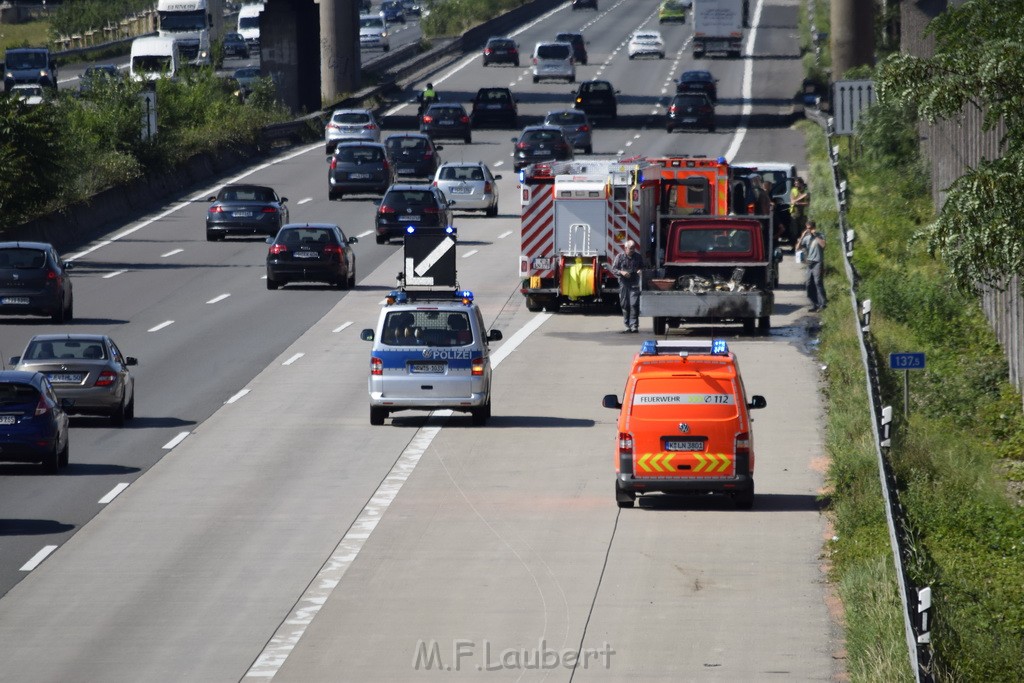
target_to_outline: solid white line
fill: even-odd
[[[500,166],[505,162],[502,160],[500,160],[494,163],[495,168],[496,167]]]
[[[225,404],[232,404],[234,403],[252,391],[246,387],[235,394],[225,401]]]
[[[492,368],[497,368],[504,359],[508,356],[548,319],[553,315],[550,313],[539,313],[525,325],[505,341],[495,352],[491,354],[491,360]]]
[[[183,249],[179,248],[168,252],[161,255],[161,258],[165,258],[183,252]]]
[[[124,490],[129,487],[129,483],[119,483],[114,488],[98,501],[99,504],[107,504],[111,502]]]
[[[31,571],[41,563],[50,554],[57,549],[58,545],[46,545],[38,553],[19,569],[26,572]]]
[[[374,233],[374,231],[372,230],[368,230],[364,232],[357,235],[358,238],[363,238],[370,235]]]
[[[507,237],[513,233],[513,231],[512,230],[508,230],[498,236],[498,239],[503,239]]]
[[[752,94],[753,60],[747,58],[744,62],[744,69],[741,95],[743,100],[740,116],[740,121],[730,146],[724,155],[727,161],[731,163],[743,143],[747,130],[747,125],[752,109]],[[745,50],[746,54],[752,55],[763,5],[763,0],[758,0],[752,18],[750,31],[748,35]]]
[[[313,199],[312,197],[308,197],[302,199],[297,202],[298,206],[312,201]]]
[[[353,324],[353,322],[352,321],[348,321],[331,331],[334,333],[337,333],[347,328]]]
[[[168,320],[157,325],[153,327],[147,331],[152,332],[158,331],[173,324],[176,321]]]
[[[295,354],[287,360],[281,364],[287,366],[292,364],[305,355],[303,352],[300,352]]]
[[[223,300],[231,296],[229,293],[224,293],[206,302],[208,304],[213,304]]]
[[[162,448],[166,450],[174,449],[173,448],[184,440],[189,434],[189,432],[181,432],[170,441],[165,444]]]
[[[127,270],[123,269],[124,270],[120,270],[109,273],[103,276],[102,275],[103,279],[109,279],[121,274],[128,272]]]
[[[462,258],[467,258],[479,252],[477,251],[479,250],[474,249],[467,252],[462,255]]]

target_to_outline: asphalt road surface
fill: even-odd
[[[829,615],[820,556],[826,528],[817,500],[825,469],[818,365],[809,352],[816,326],[802,288],[802,271],[786,255],[770,336],[747,336],[738,328],[692,328],[682,334],[725,336],[740,360],[748,393],[765,395],[769,407],[756,413],[757,497],[751,513],[718,499],[660,499],[620,512],[613,497],[615,412],[600,407],[603,394],[621,393],[631,357],[652,333],[648,318],[640,335],[621,335],[618,314],[590,310],[529,313],[517,288],[519,199],[510,157],[512,130],[478,130],[471,145],[444,142],[443,158],[483,160],[502,175],[498,218],[457,213],[459,285],[474,291],[487,323],[505,334],[495,349],[493,419],[480,429],[464,414],[398,414],[383,427],[370,427],[366,394],[369,347],[357,335],[372,325],[400,267],[401,246],[374,244],[370,198],[328,202],[323,143],[288,151],[237,175],[289,196],[292,221],[332,221],[357,237],[357,288],[348,292],[298,285],[267,291],[262,239],[204,240],[205,197],[231,177],[200,188],[70,255],[75,263],[76,321],[60,327],[41,319],[5,319],[0,329],[0,353],[17,356],[31,335],[58,330],[108,332],[126,354],[138,357],[136,419],[120,430],[97,418],[74,418],[68,469],[48,477],[29,466],[0,464],[0,681],[220,681],[276,678],[283,681],[532,680],[681,681],[829,680],[837,676],[841,632]],[[625,43],[631,30],[657,27],[656,0],[607,0],[599,12],[570,10],[567,2],[515,33],[524,50],[561,30],[584,29],[591,58],[577,78],[607,78],[621,90],[620,123],[595,129],[596,155],[698,154],[807,164],[801,133],[778,124],[800,86],[797,0],[754,2],[745,58],[701,60],[719,79],[718,132],[664,134],[663,113],[674,77],[692,65],[691,24],[661,26],[670,53],[665,60],[626,60]],[[528,68],[482,67],[477,54],[428,77],[445,99],[467,101],[479,86],[510,84],[518,95],[523,123],[570,103],[568,83],[532,83]],[[412,127],[412,106],[397,101],[384,118],[385,132]]]

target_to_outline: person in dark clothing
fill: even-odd
[[[644,260],[641,254],[637,251],[635,242],[627,239],[623,244],[624,252],[616,256],[612,264],[612,271],[618,279],[619,285],[619,298],[623,316],[624,332],[638,333],[639,315],[639,302],[641,283],[641,276],[644,265]]]

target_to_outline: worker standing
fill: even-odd
[[[623,316],[624,332],[638,333],[641,277],[644,266],[643,256],[636,249],[636,243],[628,238],[623,244],[624,252],[616,256],[612,264],[612,270],[618,279],[619,285],[619,298]]]

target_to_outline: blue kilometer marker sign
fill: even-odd
[[[915,352],[911,353],[889,353],[889,365],[891,369],[899,370],[924,369],[926,364],[925,359],[925,353],[921,352]]]

